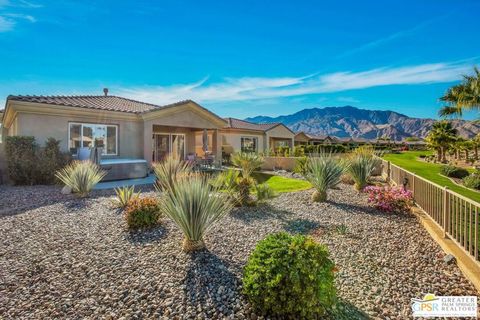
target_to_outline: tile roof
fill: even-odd
[[[59,96],[17,96],[9,95],[6,101],[21,101],[37,103],[42,103],[54,105],[86,108],[112,111],[116,111],[139,114],[163,108],[171,107],[184,104],[190,102],[190,100],[186,100],[163,106],[142,102],[117,96]]]
[[[226,120],[228,124],[227,124],[226,128],[240,129],[253,130],[263,131],[267,131],[280,124],[281,123],[266,123],[260,124],[249,122],[247,121],[234,118],[227,118],[223,119]]]

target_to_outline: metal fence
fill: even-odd
[[[480,203],[476,202],[448,189],[423,178],[402,168],[382,159],[382,173],[388,181],[404,187],[412,192],[416,205],[420,207],[444,232],[445,236],[451,239],[461,248],[478,262],[479,260],[479,221]]]

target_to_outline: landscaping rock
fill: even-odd
[[[452,264],[456,263],[456,259],[453,255],[450,254],[446,255],[443,259],[443,261],[447,264]]]
[[[406,214],[389,214],[381,213],[369,207],[365,195],[356,193],[351,186],[341,185],[339,189],[330,191],[327,203],[311,203],[312,190],[282,194],[259,207],[238,208],[213,228],[205,240],[207,250],[190,254],[181,252],[182,234],[174,224],[164,217],[161,225],[155,229],[131,233],[127,229],[122,212],[112,208],[113,191],[95,191],[88,199],[79,199],[71,195],[60,195],[60,187],[0,187],[0,209],[9,213],[0,218],[0,318],[10,319],[27,318],[95,318],[128,319],[132,318],[189,319],[263,319],[241,293],[241,279],[244,265],[257,242],[272,232],[285,231],[312,235],[317,240],[327,246],[337,266],[336,283],[341,304],[340,311],[344,319],[365,319],[369,317],[383,319],[411,319],[410,298],[422,298],[425,293],[440,295],[478,295],[473,285],[465,279],[456,265],[443,263],[444,253],[413,216]],[[348,232],[342,235],[336,231],[337,225],[346,224]],[[152,191],[145,190],[141,196],[154,195]],[[336,313],[331,319],[341,318]],[[10,200],[1,197],[9,195]]]
[[[68,186],[64,186],[61,191],[61,193],[65,195],[73,193],[72,192],[72,188]]]

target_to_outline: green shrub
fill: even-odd
[[[35,184],[37,162],[36,151],[37,147],[34,137],[20,136],[7,136],[5,142],[5,151],[9,177],[15,185],[30,185]]]
[[[316,318],[324,314],[335,303],[334,270],[334,263],[330,260],[326,247],[315,242],[312,238],[299,235],[292,236],[286,233],[269,234],[265,239],[259,242],[249,258],[243,274],[243,291],[253,305],[264,314],[289,318]]]
[[[457,178],[461,179],[467,177],[469,174],[468,170],[467,170],[463,168],[450,165],[443,165],[440,170],[441,174],[452,178]]]
[[[468,188],[470,188],[480,190],[480,174],[476,173],[473,174],[463,178],[463,184]]]
[[[307,169],[308,157],[304,156],[297,159],[296,158],[296,163],[294,168],[293,170],[294,172],[303,175],[301,176],[305,176]]]
[[[301,157],[305,156],[304,147],[302,146],[295,146],[293,149],[293,155],[296,157]]]
[[[70,160],[69,154],[60,152],[59,141],[49,137],[46,142],[45,147],[41,148],[36,143],[34,137],[20,136],[11,136],[5,138],[5,151],[9,177],[12,182],[17,185],[51,184],[55,183],[55,174],[58,170],[66,165]]]
[[[55,173],[69,163],[71,159],[70,155],[66,153],[60,151],[60,141],[53,138],[48,138],[46,142],[44,147],[39,149],[38,154],[38,160],[37,164],[38,166],[36,182],[38,184],[54,184],[56,181]]]
[[[210,183],[213,187],[223,191],[227,194],[232,204],[236,206],[241,205],[241,201],[239,192],[240,172],[239,170],[231,169],[223,171],[217,175],[212,179]]]
[[[256,184],[255,187],[256,192],[257,196],[257,201],[263,201],[274,198],[275,197],[275,193],[273,189],[267,184],[269,183],[264,183],[262,184]]]
[[[125,215],[126,222],[129,229],[149,228],[160,224],[161,212],[159,203],[157,199],[153,197],[147,197],[145,198],[135,198],[131,199],[126,208]]]
[[[339,184],[341,177],[345,170],[342,164],[330,154],[322,153],[315,157],[309,159],[307,166],[306,178],[313,186],[316,190],[312,196],[312,200],[316,202],[323,202],[327,200],[327,190],[332,188]]]
[[[75,161],[56,172],[56,177],[66,185],[72,189],[72,192],[77,193],[81,197],[86,197],[96,184],[102,180],[105,176],[106,172],[100,169],[100,167],[93,163],[89,161]]]
[[[249,153],[241,152],[233,154],[232,159],[232,163],[236,166],[240,168],[241,172],[241,178],[239,178],[238,184],[239,200],[241,205],[248,205],[252,203],[252,201],[250,198],[250,188],[255,184],[255,180],[251,176],[256,169],[260,168],[264,161],[264,158],[254,153]]]
[[[193,176],[189,179],[181,179],[176,182],[174,188],[169,188],[161,202],[161,210],[184,232],[183,251],[188,252],[204,249],[205,245],[203,240],[204,236],[212,226],[230,212],[233,206],[225,193],[219,192],[219,189],[211,187],[206,179],[200,176]]]
[[[114,201],[115,206],[119,208],[123,208],[127,207],[131,200],[138,198],[140,194],[135,192],[135,186],[127,187],[123,187],[115,188],[116,195],[116,199]]]

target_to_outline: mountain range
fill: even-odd
[[[425,138],[433,124],[437,120],[424,118],[414,118],[392,111],[359,109],[351,106],[345,106],[341,107],[331,107],[304,109],[293,114],[275,117],[261,116],[252,117],[244,120],[256,123],[264,123],[279,122],[284,124],[294,132],[298,132],[302,131],[308,134],[317,135],[331,135],[339,137],[358,137],[372,139],[383,137],[389,137],[390,139],[399,141],[409,137]],[[480,123],[475,121],[457,120],[451,120],[453,127],[457,129],[459,135],[467,138],[471,138],[480,132]]]

